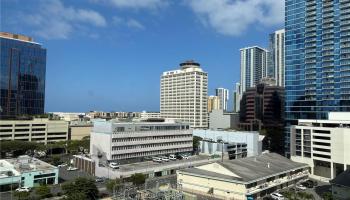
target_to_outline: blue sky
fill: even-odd
[[[231,96],[235,81],[239,81],[239,49],[246,46],[258,45],[264,47],[268,46],[268,34],[283,27],[284,13],[284,0],[179,0],[173,1],[157,0],[22,0],[3,0],[1,7],[1,31],[12,32],[32,36],[34,40],[42,44],[47,50],[46,97],[45,111],[85,112],[91,110],[116,111],[159,111],[159,89],[160,76],[163,71],[177,69],[180,62],[189,59],[193,59],[201,63],[203,69],[208,72],[209,88],[208,94],[213,95],[216,87],[222,87],[230,89]]]

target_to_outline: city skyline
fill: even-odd
[[[237,18],[237,14],[233,13],[226,17],[228,24],[221,20],[219,14],[213,17],[210,13],[219,13],[228,9],[236,10],[238,5],[217,0],[218,7],[211,3],[197,2],[180,3],[153,1],[149,3],[128,5],[114,4],[107,1],[76,2],[55,0],[50,2],[34,1],[40,4],[37,9],[30,2],[20,3],[13,1],[4,1],[2,6],[5,18],[1,31],[11,32],[28,35],[47,49],[47,71],[45,112],[60,111],[70,111],[74,112],[94,110],[115,111],[126,111],[159,110],[159,78],[162,72],[173,69],[177,63],[190,59],[200,62],[209,75],[209,95],[214,94],[215,88],[222,87],[232,89],[235,83],[239,81],[239,49],[245,46],[258,45],[267,48],[268,44],[267,35],[283,27],[283,11],[284,1],[266,1],[255,3],[248,1],[239,6],[258,12],[263,11],[268,8],[267,15],[260,19],[256,17],[251,17],[246,21],[231,25]],[[61,32],[64,27],[69,27],[69,31],[59,34],[55,32],[52,24],[62,25]],[[70,15],[66,18],[54,10]],[[45,19],[49,11],[51,19]],[[229,100],[229,110],[232,110],[232,104]],[[88,18],[84,13],[92,14]],[[46,31],[42,26],[49,26]],[[141,81],[147,76],[147,81]],[[17,16],[24,17],[19,20]]]

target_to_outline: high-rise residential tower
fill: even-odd
[[[34,42],[32,38],[22,35],[0,32],[1,57],[0,64],[1,62],[0,73],[0,119],[4,119],[15,118],[21,116],[44,114],[45,84],[46,62],[46,49],[42,48],[41,44]]]
[[[285,77],[286,99],[286,129],[285,144],[286,150],[290,150],[290,125],[296,125],[298,119],[327,119],[329,111],[350,111],[350,13],[350,4],[348,0],[339,0],[335,1],[327,0],[286,0],[285,9],[286,16],[285,27],[286,32],[285,37]]]
[[[240,83],[237,83],[236,82],[234,91],[233,96],[233,112],[239,112],[240,108],[241,92],[240,94],[241,88],[241,87]]]
[[[218,88],[214,91],[216,91],[216,95],[219,99],[219,109],[222,110],[227,111],[227,105],[229,97],[229,91],[227,89],[223,88]]]
[[[267,55],[268,51],[265,49],[261,48],[257,46],[252,46],[254,47],[248,47],[240,49],[241,75],[240,79],[241,81],[241,94],[251,87],[254,87],[260,82],[261,78],[266,77],[267,75]]]
[[[190,124],[194,128],[205,128],[208,126],[207,103],[207,81],[208,83],[207,73],[202,70],[199,63],[190,60],[180,64],[181,69],[164,72],[161,77],[161,86],[160,109],[161,117],[175,119],[179,119]]]
[[[285,30],[284,29],[278,30],[273,33],[269,35],[269,52],[270,56],[269,58],[270,60],[267,67],[268,69],[267,76],[275,78],[277,87],[278,86],[280,86],[284,87],[285,66],[285,44],[284,46]]]
[[[208,96],[208,113],[211,112],[213,111],[211,110],[218,110],[220,106],[220,101],[218,96],[216,96],[210,95],[212,96]]]

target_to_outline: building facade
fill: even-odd
[[[262,141],[264,138],[264,136],[260,136],[258,132],[244,131],[232,131],[212,130],[208,130],[194,129],[193,131],[193,135],[202,138],[202,140],[216,142],[237,143],[243,143],[247,145],[247,156],[253,156],[260,155],[262,152]]]
[[[17,187],[27,187],[31,188],[36,187],[43,184],[58,184],[58,175],[59,171],[58,168],[40,160],[27,156],[19,156],[18,158],[10,159],[6,159],[0,160],[0,191],[4,191],[14,189]]]
[[[0,32],[1,55],[0,80],[0,119],[10,119],[23,116],[44,114],[45,92],[46,55],[46,49],[42,48],[41,44],[34,42],[32,38],[26,36],[2,32]]]
[[[218,96],[212,96],[214,95],[208,97],[208,104],[207,109],[208,107],[208,113],[212,112],[214,110],[218,110],[220,105],[219,98]]]
[[[274,32],[269,35],[269,53],[270,55],[269,59],[270,59],[268,67],[268,77],[273,77],[276,81],[276,85],[279,86],[284,87],[285,65],[285,46],[284,42],[285,36],[285,31],[286,30],[282,29]]]
[[[298,125],[291,126],[291,139],[290,143],[291,147],[290,151],[292,160],[308,164],[311,168],[311,175],[318,179],[324,179],[329,180],[334,178],[339,174],[347,169],[350,169],[350,119],[350,113],[346,112],[341,113],[337,112],[331,113],[329,115],[329,120],[303,119],[298,120]]]
[[[311,0],[310,1],[298,0],[287,0],[285,4],[286,21],[285,22],[285,76],[286,98],[286,125],[285,136],[286,150],[290,149],[289,143],[290,130],[289,125],[297,125],[297,119],[327,119],[327,112],[338,111],[350,111],[350,95],[349,80],[350,70],[349,66],[350,60],[350,46],[348,41],[350,37],[349,30],[350,8],[347,0],[333,1]]]
[[[249,88],[243,95],[241,102],[240,115],[240,127],[246,130],[260,130],[264,127],[284,127],[283,121],[284,94],[284,87],[272,86],[265,84],[259,84],[255,87]]]
[[[207,98],[208,82],[207,73],[200,68],[200,64],[193,61],[187,61],[179,65],[182,69],[164,72],[161,77],[161,86],[160,109],[161,117],[165,118],[178,119],[190,124],[191,127],[196,128],[204,128],[208,126],[207,103]]]
[[[239,113],[225,112],[222,110],[213,110],[213,111],[209,113],[209,129],[214,130],[235,129],[237,129],[239,124]]]
[[[181,187],[183,191],[203,195],[201,196],[214,197],[220,199],[233,199],[238,200],[259,199],[269,195],[278,190],[294,185],[298,182],[304,180],[308,177],[308,166],[305,164],[294,162],[277,154],[271,153],[270,153],[257,156],[232,160],[226,160],[223,162],[218,162],[191,168],[183,169],[177,171],[177,182]]]
[[[216,94],[216,95],[219,99],[219,109],[222,110],[227,111],[228,106],[227,106],[229,98],[229,93],[228,89],[222,88],[217,88],[216,90],[215,88]]]
[[[199,151],[201,154],[214,156],[226,158],[224,159],[237,159],[247,157],[247,144],[243,143],[239,143],[218,141],[207,140],[204,140],[200,141],[200,147]]]
[[[167,120],[163,122],[128,122],[106,121],[98,121],[94,122],[94,126],[91,134],[90,151],[92,155],[101,157],[102,161],[133,162],[143,161],[145,157],[171,154],[187,152],[191,152],[193,150],[192,131],[187,123],[177,122],[173,120]]]
[[[31,120],[0,120],[0,141],[9,140],[17,140],[37,142],[41,142],[47,144],[53,142],[60,141],[64,141],[68,139],[68,122],[61,120],[36,119],[35,119]]]
[[[143,119],[157,119],[161,118],[160,112],[150,112],[142,111],[140,115],[140,118]]]
[[[240,94],[241,90],[241,86],[240,83],[237,83],[236,82],[234,91],[233,96],[233,112],[239,112],[240,108],[241,92]]]
[[[258,46],[254,46],[252,47],[248,47],[240,49],[240,65],[241,73],[240,80],[241,90],[241,94],[247,90],[248,88],[253,87],[257,84],[259,83],[262,78],[267,76],[267,50],[259,47]]]

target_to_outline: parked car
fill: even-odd
[[[302,190],[306,190],[307,188],[304,186],[300,184],[298,185],[296,185],[296,189]]]
[[[188,155],[184,154],[181,155],[183,159],[189,159]]]
[[[119,167],[118,163],[112,162],[108,164],[110,165],[109,166],[114,169],[119,169]]]
[[[176,160],[177,159],[175,155],[174,154],[170,154],[172,155],[169,155],[169,159],[172,160]]]
[[[75,171],[79,169],[75,167],[71,167],[71,166],[66,169],[69,171]]]
[[[104,182],[106,180],[102,177],[96,177],[95,182],[98,183]]]
[[[152,161],[153,160],[155,162],[161,163],[162,161],[162,159],[158,157],[153,157]]]
[[[30,188],[28,187],[19,187],[21,188],[17,188],[16,191],[19,192],[30,192]]]
[[[169,162],[169,158],[165,156],[161,156],[162,161]]]
[[[314,188],[312,187],[317,186],[317,182],[316,181],[308,180],[300,184],[308,188]]]
[[[272,193],[271,196],[273,199],[278,200],[284,200],[284,198],[282,194],[278,193]]]
[[[57,167],[61,168],[62,167],[66,167],[68,165],[65,163],[61,164],[60,163]]]

